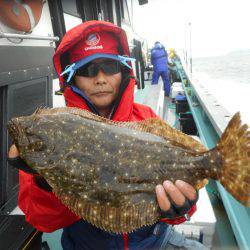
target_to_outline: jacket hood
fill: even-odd
[[[112,33],[117,39],[119,44],[118,49],[120,55],[130,56],[129,48],[125,31],[119,27],[109,22],[101,21],[97,21],[88,21],[78,25],[67,32],[64,36],[53,57],[54,65],[59,78],[60,86],[65,88],[67,76],[60,76],[65,67],[70,64],[69,53],[70,49],[74,47],[80,40],[85,40],[91,33],[100,32],[106,31]],[[133,75],[132,69],[130,74]]]
[[[155,44],[153,48],[154,49],[161,49],[165,47],[160,43],[159,42]]]
[[[118,49],[120,55],[130,56],[129,48],[126,34],[124,30],[117,26],[111,23],[103,21],[89,21],[81,24],[68,31],[64,36],[53,57],[55,69],[59,77],[60,86],[64,89],[64,95],[67,106],[72,107],[76,107],[93,111],[90,104],[86,99],[75,92],[71,87],[66,85],[67,76],[59,76],[68,64],[69,66],[69,52],[72,47],[81,40],[85,39],[89,34],[97,32],[105,31],[113,33],[117,39],[119,44]],[[119,121],[128,121],[131,116],[133,111],[134,95],[134,87],[136,82],[133,76],[133,70],[130,70],[129,77],[122,80],[119,98],[115,104],[112,119]]]

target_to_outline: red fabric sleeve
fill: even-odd
[[[150,118],[158,118],[158,117],[150,107],[143,105],[142,104],[134,103],[133,108],[133,117],[131,117],[131,121],[137,121],[144,120]]]
[[[180,224],[186,221],[186,219],[183,215],[182,217],[178,217],[173,219],[169,219],[165,218],[161,219],[160,221],[164,222],[168,224],[175,225]],[[192,207],[187,214],[189,215],[190,218],[195,212],[196,210],[196,205],[193,205]]]
[[[67,207],[62,204],[52,192],[48,192],[40,188],[35,184],[33,176],[22,171],[19,171],[19,184],[20,184],[18,200],[18,204],[20,208],[25,214],[26,221],[32,225],[40,231],[47,232],[52,232],[56,230],[70,225],[80,219],[80,218],[70,211]]]

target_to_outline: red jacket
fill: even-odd
[[[35,185],[32,175],[20,171],[20,175],[19,206],[26,216],[26,220],[40,231],[51,232],[57,229],[68,226],[78,220],[79,218],[61,203],[52,193],[44,191]],[[142,105],[133,103],[134,80],[131,79],[129,84],[123,95],[122,99],[113,119],[117,121],[139,121],[147,118],[156,116],[150,108]],[[68,106],[89,109],[84,100],[72,91],[71,89],[67,88],[64,94]]]
[[[18,204],[21,209],[24,213],[27,221],[40,231],[49,232],[68,226],[80,219],[79,217],[72,212],[57,199],[53,193],[45,191],[36,186],[33,176],[20,170],[19,179],[20,186]],[[130,78],[129,82],[122,95],[120,102],[112,119],[116,121],[140,121],[152,117],[156,117],[156,114],[149,107],[139,104],[134,103],[134,93],[135,79]],[[65,50],[70,48],[75,42],[79,41],[78,36],[86,33],[85,29],[91,27],[91,32],[99,30],[101,25],[102,29],[107,26],[107,29],[113,31],[119,38],[124,50],[124,54],[129,55],[128,47],[126,38],[126,34],[122,30],[117,28],[116,26],[112,27],[112,24],[104,22],[99,22],[92,21],[77,26],[78,33],[74,30],[71,34],[69,31],[62,41],[55,54],[54,59],[55,67],[59,76],[62,70],[60,57]],[[85,100],[74,92],[68,87],[65,88],[64,95],[67,106],[76,107],[89,110]],[[171,224],[177,224],[186,220],[183,218],[179,218],[176,220],[165,220]],[[195,206],[190,210],[189,215],[191,216],[195,210]],[[61,84],[64,85],[64,78],[59,77]],[[131,76],[133,73],[131,70]]]
[[[65,227],[66,227],[80,219],[66,207],[55,197],[53,193],[47,192],[37,187],[33,180],[33,176],[22,171],[20,171],[20,175],[19,206],[26,216],[27,221],[40,231],[49,232]],[[137,121],[156,116],[150,107],[134,103],[133,102],[134,79],[131,79],[129,84],[124,93],[118,108],[114,116],[113,120],[120,121]],[[73,93],[71,89],[67,88],[64,94],[68,106],[89,109],[83,99],[74,93]],[[173,224],[178,224],[185,221],[184,217],[173,220],[164,220],[168,223]],[[189,215],[192,215],[195,210],[195,205],[190,211]]]

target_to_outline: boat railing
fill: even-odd
[[[40,36],[36,35],[22,34],[11,33],[7,33],[0,31],[0,38],[6,38],[17,39],[21,39],[38,40],[43,40],[56,41],[54,42],[59,41],[59,37],[55,36]]]
[[[231,117],[227,110],[218,104],[213,96],[197,82],[193,81],[191,82],[183,67],[180,59],[177,57],[174,61],[178,72],[179,73],[189,106],[196,124],[199,136],[203,144],[210,149],[215,147],[220,137],[227,125]],[[250,243],[249,231],[250,219],[250,209],[242,205],[231,196],[217,180],[213,186],[218,190],[224,206],[236,239],[240,249],[249,249]]]

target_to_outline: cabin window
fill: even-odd
[[[117,25],[120,26],[121,26],[121,22],[124,22],[128,24],[129,25],[131,25],[129,11],[128,5],[126,0],[115,0],[116,9],[117,15]]]
[[[83,21],[87,21],[95,19],[98,19],[98,13],[99,7],[97,1],[91,0],[77,0],[77,7]]]
[[[115,20],[116,18],[115,22],[116,20],[115,24],[119,26],[121,26],[121,22],[123,18],[124,14],[123,13],[123,7],[122,2],[123,4],[122,0],[114,0],[113,2],[115,6]]]
[[[114,22],[113,11],[113,6],[114,8],[113,3],[113,2],[109,0],[106,0],[107,6],[107,17],[108,17],[107,21]]]
[[[113,6],[112,1],[108,0],[98,0],[98,14],[100,18],[98,19],[101,20],[109,21],[113,22],[113,18],[112,9]]]
[[[4,163],[4,155],[8,154],[7,153],[6,140],[3,135],[7,133],[6,128],[4,128],[4,123],[6,123],[6,104],[4,108],[4,99],[6,95],[6,88],[2,87],[0,87],[0,110],[1,116],[0,129],[1,133],[0,140],[0,181],[1,179],[0,186],[0,208],[3,206],[6,201],[6,184],[5,180],[6,172],[5,174],[6,169],[6,165]]]
[[[122,8],[123,16],[122,14],[123,21],[124,21],[130,25],[131,23],[130,19],[130,15],[128,5],[126,0],[122,0],[122,6],[121,4]]]
[[[72,1],[65,0],[60,1],[62,2],[62,4],[63,12],[68,14],[71,15],[78,17],[81,17],[76,4],[76,0],[70,0]]]

